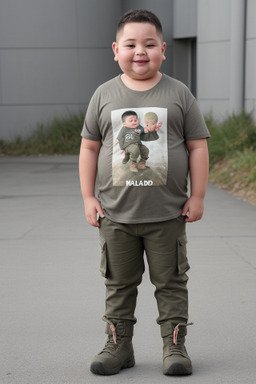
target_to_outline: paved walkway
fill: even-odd
[[[146,272],[140,289],[136,315],[138,320],[135,330],[134,344],[136,355],[136,366],[112,377],[99,377],[89,373],[90,358],[100,350],[105,341],[104,324],[101,320],[104,309],[104,281],[99,272],[99,254],[96,229],[90,227],[85,221],[80,193],[77,164],[76,156],[60,157],[18,158],[0,158],[0,368],[0,384],[67,384],[122,383],[159,384],[163,383],[216,384],[254,384],[256,375],[256,254],[256,207],[249,204],[209,184],[203,221],[188,225],[190,271],[189,275],[190,307],[190,320],[196,324],[188,329],[187,346],[193,362],[194,372],[192,376],[179,378],[163,376],[161,364],[162,345],[159,328],[155,321],[157,314],[156,304],[153,295],[154,291]]]

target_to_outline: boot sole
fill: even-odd
[[[135,364],[135,360],[133,356],[131,359],[126,362],[121,367],[119,366],[115,368],[110,369],[104,366],[105,365],[101,362],[97,362],[97,361],[92,363],[90,369],[91,372],[97,375],[112,375],[117,374],[119,373],[121,369],[130,368],[132,368]]]
[[[184,375],[191,375],[192,373],[192,368],[186,368],[183,364],[177,363],[173,363],[167,370],[163,372],[165,376],[166,375],[175,375],[179,376]]]

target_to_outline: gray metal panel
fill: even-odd
[[[246,52],[247,52],[246,63],[246,99],[256,99],[256,47],[256,39],[252,39],[247,41]]]
[[[255,21],[256,11],[256,1],[254,0],[247,0],[247,24],[246,37],[247,39],[256,38],[256,25]]]
[[[204,42],[228,40],[230,39],[230,35],[231,3],[232,0],[198,0],[198,24],[197,28],[198,38],[198,42]]]
[[[0,106],[1,110],[0,123],[0,138],[8,137],[18,134],[24,134],[32,129],[43,117],[47,120],[66,111],[67,106],[77,107],[87,104],[93,92],[98,85],[119,73],[119,68],[113,60],[111,45],[115,38],[116,23],[121,13],[121,2],[114,0],[43,0],[1,0],[0,5]]]
[[[174,46],[173,65],[173,69],[174,77],[180,81],[188,85],[189,81],[189,73],[188,69],[189,57],[189,43],[188,39],[179,39],[175,41]]]
[[[245,94],[245,109],[249,112],[253,112],[254,121],[256,121],[256,70],[255,72],[256,64],[256,25],[255,21],[256,9],[256,0],[248,0],[247,11],[247,26],[246,35],[247,39],[246,44],[246,63]]]
[[[24,49],[20,50],[7,50],[2,52],[2,82],[3,104],[8,105],[14,104],[18,105],[33,104],[37,104],[66,103],[71,100],[78,102],[78,93],[77,95],[79,81],[76,75],[78,71],[78,59],[76,50],[69,50],[65,49],[61,50],[29,50]]]
[[[230,78],[229,74],[230,68],[230,41],[231,19],[231,0],[198,0],[197,51],[197,97],[203,112],[204,113],[212,111],[213,115],[217,117],[222,118],[226,115],[229,109],[230,87]]]
[[[34,48],[67,47],[92,47],[96,46],[103,47],[109,46],[109,42],[114,40],[116,21],[120,14],[121,3],[114,0],[76,0],[11,0],[1,0],[0,5],[0,48],[26,48],[30,47]]]
[[[47,104],[55,103],[60,104],[86,102],[96,87],[102,82],[116,74],[116,69],[114,65],[105,66],[105,63],[109,63],[114,64],[112,51],[109,47],[108,49],[91,49],[77,50],[73,49],[53,50],[6,50],[1,53],[2,71],[2,99],[4,105]]]
[[[184,38],[195,37],[197,34],[197,0],[174,0],[173,19],[173,38]]]
[[[121,13],[121,5],[122,1],[118,0],[77,0],[77,26],[78,40],[77,42],[79,47],[110,47],[112,42],[115,40],[116,26]]]
[[[198,44],[198,66],[197,70],[198,86],[197,88],[198,92],[198,99],[229,99],[229,56],[230,42],[215,42],[217,43],[205,44]]]
[[[0,47],[13,48],[44,47],[59,47],[74,46],[76,43],[76,8],[70,0],[46,0],[42,1],[38,0],[1,0],[0,7]]]

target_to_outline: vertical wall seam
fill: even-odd
[[[245,0],[231,0],[231,24],[230,47],[230,101],[229,112],[237,114],[241,113],[244,105],[244,61],[245,37],[244,33],[245,27]]]
[[[247,29],[247,16],[248,4],[248,0],[245,0],[244,3],[244,38],[243,57],[243,103],[242,107],[244,111],[245,107],[246,89],[246,51],[247,53],[246,47]]]

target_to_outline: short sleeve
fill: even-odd
[[[184,128],[184,133],[185,139],[186,141],[200,139],[205,138],[209,138],[210,134],[207,127],[203,116],[200,110],[197,102],[195,98],[186,114],[185,113]]]
[[[85,117],[83,128],[81,134],[81,136],[90,140],[97,141],[101,141],[102,136],[101,136],[99,124],[98,111],[99,111],[97,93],[95,93],[92,97],[88,106],[87,111]]]

